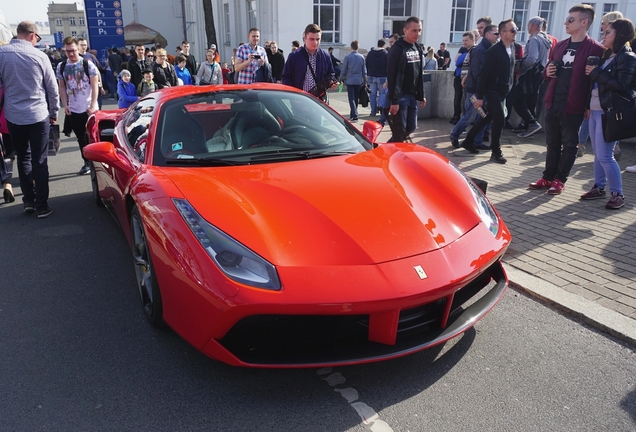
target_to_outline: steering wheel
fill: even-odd
[[[283,128],[276,136],[283,137],[288,134],[302,130],[308,130],[307,126],[301,125],[294,125]]]
[[[262,141],[258,143],[251,144],[248,148],[255,148],[267,145],[270,142],[278,138],[284,138],[284,136],[295,132],[308,129],[305,125],[293,125],[288,127],[284,128],[276,134],[269,137]]]

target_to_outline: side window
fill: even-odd
[[[139,101],[129,112],[125,120],[125,131],[128,145],[141,161],[145,159],[146,143],[145,139],[148,134],[148,129],[151,123],[156,102],[154,98],[150,98]]]

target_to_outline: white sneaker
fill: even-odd
[[[626,167],[626,171],[634,173],[636,173],[636,163],[635,165]]]

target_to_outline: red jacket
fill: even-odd
[[[589,76],[585,75],[585,68],[588,56],[602,56],[605,49],[601,44],[588,36],[579,45],[576,51],[565,110],[565,114],[583,114],[585,110],[591,82]],[[544,78],[550,81],[544,101],[547,110],[551,108],[554,94],[558,78],[549,78],[546,74],[547,67],[544,71]],[[559,42],[549,55],[549,62],[554,59],[561,60],[570,42],[570,37]]]

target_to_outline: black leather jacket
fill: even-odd
[[[604,111],[619,108],[628,104],[636,98],[636,55],[629,47],[624,46],[616,55],[613,61],[604,69],[598,67],[592,70],[590,77],[593,83],[598,83],[599,99],[601,106]]]

